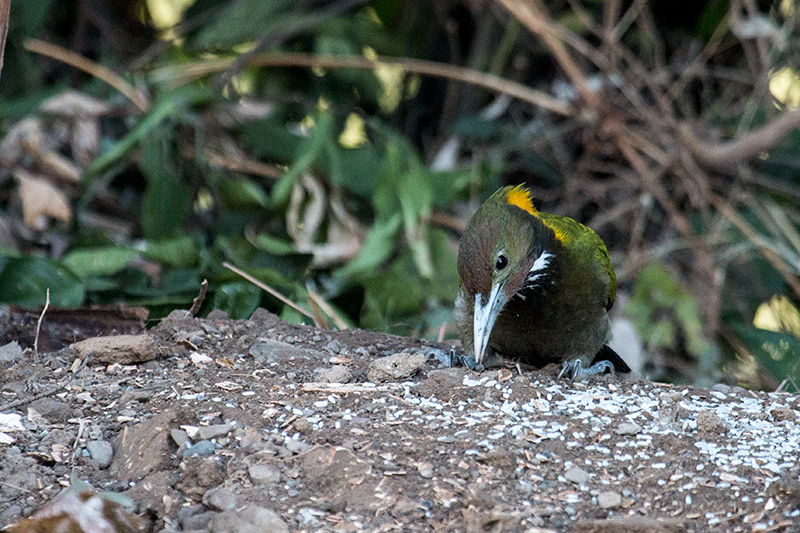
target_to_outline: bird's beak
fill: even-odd
[[[474,322],[473,326],[475,358],[478,364],[482,362],[495,321],[505,302],[505,296],[503,290],[503,283],[498,283],[493,285],[489,296],[487,300],[483,303],[481,294],[476,294],[473,320]]]

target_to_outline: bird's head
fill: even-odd
[[[525,289],[540,285],[548,275],[548,268],[553,258],[553,232],[541,222],[531,200],[531,193],[523,186],[509,187],[500,188],[477,211],[469,222],[461,238],[458,256],[458,272],[466,295],[474,306],[473,327],[475,358],[480,363],[483,359],[495,321],[509,300],[518,294],[524,298]]]

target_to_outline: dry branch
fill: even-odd
[[[582,99],[590,109],[594,110],[597,105],[597,95],[590,88],[585,74],[580,68],[567,50],[550,18],[540,0],[498,0],[503,6],[517,18],[533,33],[542,39],[567,76],[576,88]]]
[[[107,83],[129,99],[140,111],[145,112],[149,107],[149,99],[141,92],[120,76],[106,67],[62,47],[36,39],[27,39],[24,44],[26,50],[55,59],[85,72]]]
[[[9,27],[10,7],[11,0],[0,0],[0,72],[2,72],[4,57],[4,52],[7,35]]]
[[[273,67],[281,67],[374,69],[378,67],[395,67],[407,72],[455,80],[471,84],[514,97],[520,100],[564,116],[572,116],[574,112],[572,106],[545,93],[501,77],[474,70],[446,64],[429,61],[404,58],[400,59],[380,57],[374,60],[359,56],[324,56],[302,53],[265,53],[252,56],[248,61],[248,66]],[[182,65],[178,67],[165,67],[154,71],[151,75],[152,80],[168,80],[173,83],[186,83],[194,79],[231,68],[236,58],[215,58]]]
[[[775,146],[791,131],[800,127],[800,108],[784,113],[758,129],[753,130],[738,139],[724,143],[714,144],[704,142],[696,136],[688,124],[682,124],[678,130],[683,144],[692,154],[699,164],[708,168],[719,170],[725,170],[739,163],[753,158]]]

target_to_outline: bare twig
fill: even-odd
[[[11,0],[0,0],[0,72],[2,71],[5,45],[10,21],[10,6]]]
[[[320,295],[315,290],[308,288],[308,294],[309,300],[319,307],[327,316],[331,318],[336,326],[341,330],[348,329],[349,325],[345,319]]]
[[[800,126],[800,108],[785,112],[760,128],[751,131],[747,134],[735,140],[723,143],[713,144],[702,141],[696,136],[689,125],[684,123],[679,128],[680,139],[685,148],[690,151],[700,165],[717,170],[722,170],[730,168],[736,164],[753,158],[777,144],[787,134]]]
[[[344,384],[316,382],[307,382],[302,384],[302,390],[312,392],[322,392],[346,394],[353,393],[364,393],[379,392],[384,393],[388,391],[401,389],[397,383],[387,383],[375,385],[367,384]]]
[[[252,58],[264,51],[269,47],[286,40],[330,18],[346,12],[366,2],[368,0],[340,0],[329,3],[304,17],[301,23],[288,26],[269,33],[259,40],[251,50],[237,57],[231,68],[226,70],[223,77],[217,81],[218,85],[226,83],[233,75],[237,74],[250,63]]]
[[[26,50],[58,60],[85,72],[103,81],[118,91],[130,100],[140,111],[145,112],[149,107],[149,98],[119,75],[107,68],[76,53],[57,45],[36,39],[27,39],[24,44]]]
[[[431,211],[428,217],[428,221],[433,224],[461,233],[463,232],[466,227],[466,221],[463,220],[455,216],[437,211]]]
[[[546,93],[532,89],[525,85],[494,75],[456,66],[429,61],[404,58],[399,59],[378,57],[374,60],[359,56],[325,56],[302,53],[265,53],[250,57],[248,61],[249,66],[271,67],[340,68],[373,69],[383,66],[395,67],[408,72],[455,80],[471,84],[508,95],[531,104],[564,116],[571,116],[574,111],[570,105],[555,98]],[[173,67],[164,67],[151,72],[151,81],[170,81],[174,83],[185,83],[199,77],[230,68],[234,64],[235,58],[215,58]]]
[[[268,293],[304,316],[305,316],[315,322],[315,326],[320,327],[313,314],[305,310],[276,290],[238,268],[227,262],[223,262],[223,266],[234,272]]]
[[[0,481],[0,485],[14,489],[30,494],[36,494],[36,493],[27,489],[8,483]]]
[[[713,333],[717,331],[719,323],[720,303],[721,296],[716,267],[706,244],[694,232],[685,215],[681,212],[673,199],[659,180],[651,171],[644,160],[631,145],[629,140],[621,136],[616,139],[620,150],[643,180],[646,189],[666,211],[673,225],[691,244],[697,258],[698,265],[705,278],[705,284],[711,292],[707,298],[705,308],[708,329]]]
[[[597,94],[590,89],[585,75],[567,50],[551,20],[540,0],[498,0],[505,8],[515,16],[533,33],[541,38],[574,86],[589,109],[594,110],[597,104]]]
[[[204,279],[200,287],[200,291],[197,297],[193,301],[192,305],[189,312],[191,316],[196,316],[199,311],[202,304],[205,299],[208,287],[208,283],[207,279]]]
[[[64,383],[56,386],[52,389],[35,395],[28,398],[19,399],[0,407],[0,412],[5,412],[14,408],[31,403],[39,399],[53,395],[64,389],[69,383]]]
[[[36,332],[34,344],[34,353],[38,358],[39,352],[38,345],[40,336],[41,328],[45,314],[49,307],[50,301],[49,296],[50,292],[48,287],[46,290],[46,301],[41,313],[37,322]]]
[[[778,271],[792,290],[796,297],[800,297],[800,282],[795,274],[791,272],[779,256],[772,250],[766,246],[756,230],[734,210],[726,200],[714,195],[711,200],[715,208],[729,221],[746,236],[761,253],[766,260]]]

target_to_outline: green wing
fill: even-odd
[[[584,225],[577,222],[571,218],[547,213],[536,213],[542,222],[554,231],[556,238],[572,251],[582,257],[591,257],[594,263],[600,266],[601,270],[607,274],[610,282],[608,299],[606,305],[607,310],[611,308],[615,299],[617,283],[616,276],[606,246],[600,237],[591,229]]]

